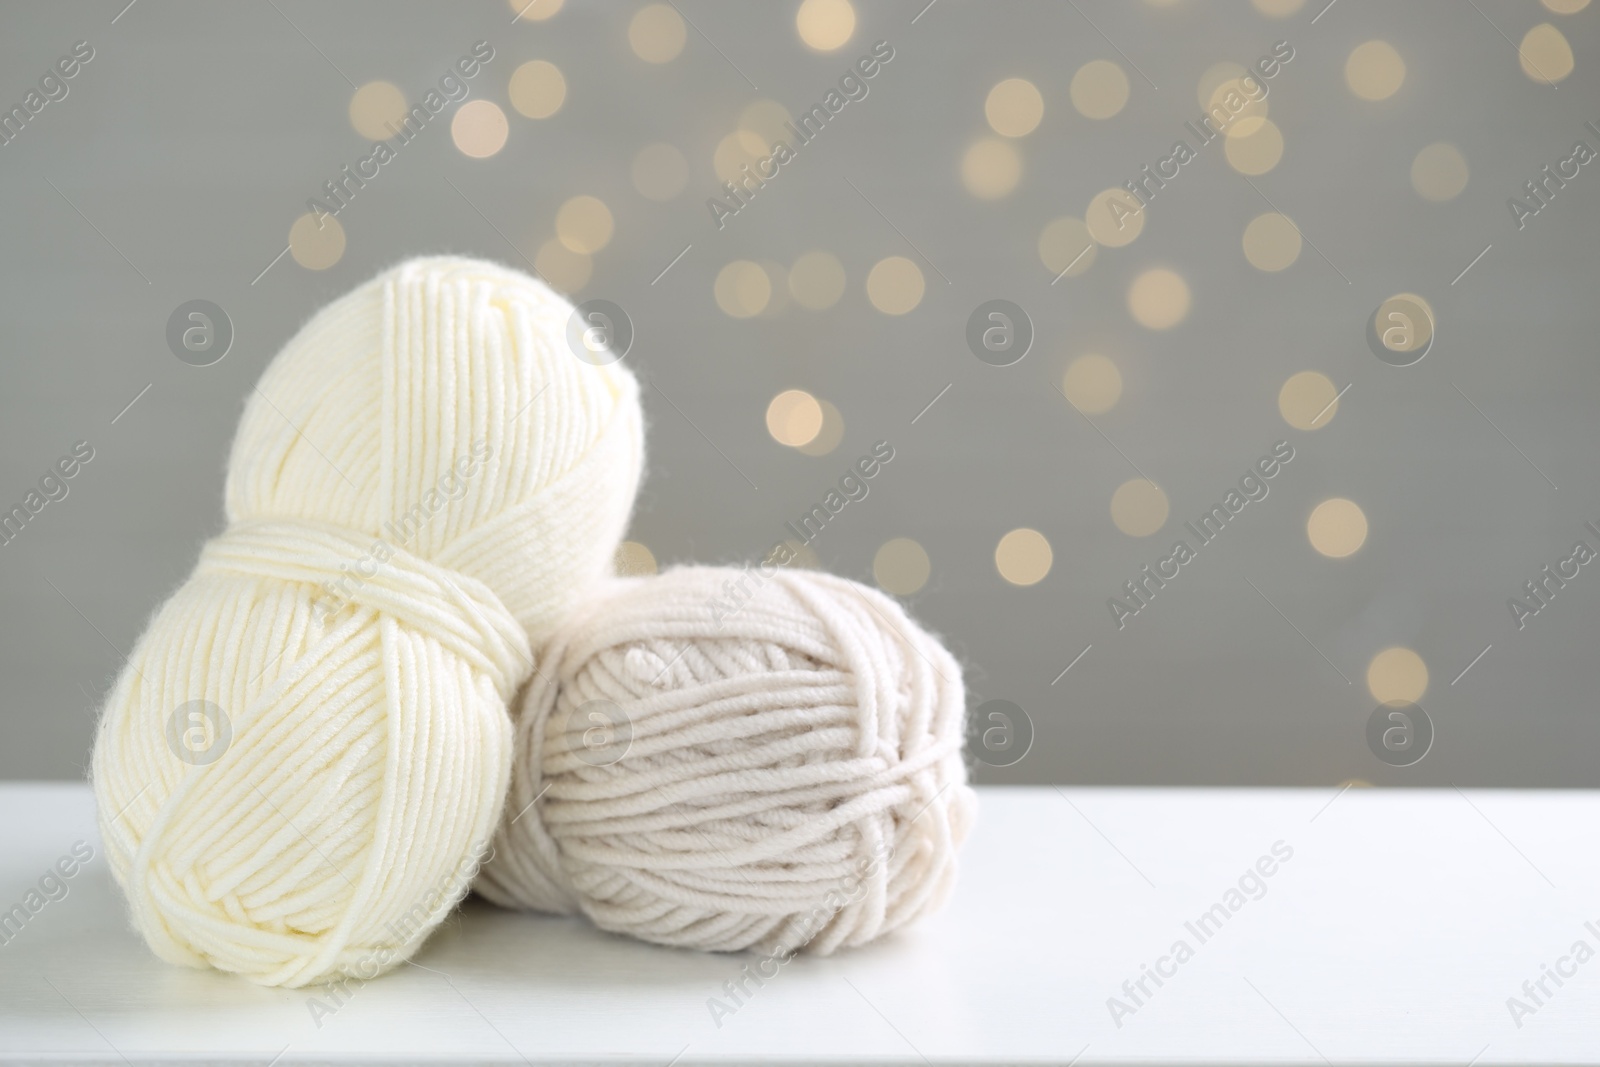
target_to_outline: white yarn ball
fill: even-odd
[[[227,529],[204,547],[196,571],[158,611],[124,668],[101,720],[92,768],[102,835],[137,929],[163,959],[238,973],[262,984],[296,986],[348,974],[367,979],[408,957],[466,890],[500,815],[509,772],[511,724],[506,705],[532,668],[530,642],[542,641],[585,589],[606,577],[641,475],[642,432],[636,381],[622,368],[579,360],[565,341],[571,304],[531,277],[488,263],[446,256],[406,261],[323,309],[275,357],[248,401],[227,468]]]
[[[474,887],[499,905],[562,913],[582,912],[600,927],[658,943],[711,950],[832,951],[872,940],[940,906],[953,886],[957,852],[976,813],[962,758],[964,689],[956,660],[888,598],[856,583],[812,571],[772,571],[769,578],[726,568],[686,567],[648,578],[617,579],[608,592],[580,608],[543,652],[518,714],[512,789],[493,855]]]

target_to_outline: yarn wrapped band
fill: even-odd
[[[532,645],[546,640],[584,591],[607,576],[641,476],[642,430],[636,381],[617,363],[597,366],[573,354],[565,339],[573,306],[533,278],[487,262],[444,257],[407,261],[318,312],[268,366],[246,407],[227,467],[227,529],[204,547],[195,571],[151,619],[107,701],[94,750],[93,778],[109,865],[128,896],[133,924],[163,959],[238,973],[263,984],[298,986],[348,975],[367,979],[407,958],[467,890],[499,819],[509,778],[512,726],[506,705],[533,668]]]
[[[527,637],[517,620],[486,584],[395,548],[369,576],[362,576],[349,594],[350,604],[338,610],[362,609],[389,618],[410,629],[428,632],[443,648],[490,680],[503,703],[509,701],[533,664]],[[236,525],[203,547],[197,574],[235,574],[312,584],[325,590],[347,579],[350,560],[360,558],[372,544],[371,536],[300,519],[294,522],[253,521]],[[334,613],[324,600],[314,610]]]
[[[718,619],[710,608],[745,571],[687,566],[651,578],[621,579],[581,610],[541,653],[540,673],[529,682],[518,719],[511,795],[494,850],[474,888],[502,906],[586,915],[602,928],[665,944],[716,950],[831,951],[872,940],[938,907],[953,886],[956,850],[967,835],[976,807],[962,758],[964,691],[955,659],[882,593],[815,571],[775,572],[731,618]]]

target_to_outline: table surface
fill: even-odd
[[[597,932],[579,920],[511,914],[473,899],[405,966],[360,988],[332,1013],[312,1011],[316,990],[268,990],[222,974],[164,965],[133,935],[95,834],[91,795],[82,784],[0,785],[0,910],[10,910],[80,840],[96,855],[0,952],[0,1059],[26,1062],[367,1063],[973,1063],[1184,1064],[1600,1062],[1600,860],[1600,792],[986,788],[956,897],[942,914],[885,942],[828,958],[796,958],[717,1024],[707,1004],[750,958],[657,948]]]

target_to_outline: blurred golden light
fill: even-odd
[[[785,566],[792,568],[815,569],[821,569],[820,559],[809,545],[792,539],[785,539],[783,543],[787,549],[789,561]]]
[[[1114,187],[1102,191],[1091,200],[1085,212],[1085,223],[1088,234],[1096,243],[1108,247],[1122,247],[1136,239],[1142,231],[1145,216],[1139,200],[1125,189]]]
[[[720,309],[727,315],[737,318],[749,318],[761,313],[766,307],[772,295],[772,289],[769,277],[759,264],[748,260],[737,260],[729,263],[720,270],[714,283],[714,297]]]
[[[1051,568],[1054,557],[1049,542],[1039,531],[1029,528],[1017,528],[1005,534],[998,543],[994,556],[996,567],[1002,578],[1013,585],[1028,586],[1036,584],[1046,576]]]
[[[1098,59],[1089,62],[1077,69],[1070,83],[1069,94],[1075,109],[1085,117],[1096,120],[1107,119],[1117,114],[1126,104],[1130,91],[1129,79],[1119,65],[1108,60]]]
[[[763,259],[758,261],[769,281],[771,291],[767,305],[762,312],[763,316],[772,317],[780,315],[788,309],[790,302],[790,291],[787,268],[782,264],[772,260]]]
[[[914,594],[925,586],[931,571],[931,562],[924,548],[913,538],[897,537],[882,544],[874,555],[872,567],[875,580],[882,589],[894,595],[905,596]]]
[[[1222,61],[1211,66],[1202,74],[1197,87],[1197,98],[1200,109],[1207,110],[1211,106],[1218,88],[1225,82],[1237,80],[1250,73],[1243,65],[1232,61]]]
[[[1186,317],[1191,303],[1190,289],[1182,276],[1172,270],[1164,268],[1153,268],[1140,273],[1130,286],[1127,299],[1130,312],[1135,320],[1149,329],[1163,330],[1173,328]]]
[[[619,546],[614,557],[614,570],[620,576],[647,576],[656,574],[658,570],[657,561],[650,549],[644,544],[634,541],[624,541]]]
[[[1326,426],[1338,411],[1338,391],[1333,382],[1321,373],[1309,370],[1296,373],[1286,380],[1280,391],[1278,402],[1280,414],[1291,427],[1302,430],[1310,430]]]
[[[388,140],[402,123],[408,112],[408,105],[401,90],[390,82],[375,80],[362,85],[352,96],[349,107],[349,118],[354,129],[363,137],[372,141]]]
[[[1294,263],[1300,254],[1302,243],[1301,235],[1290,219],[1276,212],[1268,212],[1257,216],[1247,225],[1242,238],[1243,251],[1248,261],[1259,270],[1270,272],[1281,271]]]
[[[666,202],[680,194],[686,185],[688,173],[687,161],[675,146],[664,143],[655,143],[642,148],[634,158],[632,168],[632,183],[640,195],[657,202]]]
[[[565,79],[559,68],[552,63],[542,60],[530,60],[517,67],[512,76],[508,88],[508,97],[514,109],[526,118],[541,119],[554,115],[561,107],[566,95]]]
[[[1588,6],[1589,0],[1543,0],[1544,7],[1557,14],[1573,14],[1581,11]]]
[[[1053,275],[1077,276],[1088,270],[1096,258],[1097,246],[1083,220],[1073,217],[1061,217],[1050,222],[1041,231],[1036,246],[1041,261]]]
[[[555,224],[558,240],[572,251],[591,255],[603,249],[610,240],[614,231],[614,222],[610,211],[603,201],[591,195],[580,195],[568,199],[558,211]]]
[[[1258,12],[1268,17],[1279,18],[1287,17],[1299,11],[1304,4],[1304,0],[1252,0],[1252,4]]]
[[[1219,126],[1228,138],[1238,138],[1251,136],[1260,130],[1269,112],[1268,98],[1263,94],[1263,84],[1258,76],[1251,71],[1241,75],[1225,79],[1215,87],[1210,98],[1204,106],[1208,114],[1216,114],[1213,124]]]
[[[1227,161],[1235,170],[1245,175],[1256,176],[1270,171],[1281,160],[1284,144],[1280,129],[1269,119],[1262,119],[1251,133],[1225,137],[1224,150]]]
[[[846,287],[846,276],[843,266],[837,258],[825,251],[816,250],[803,254],[795,260],[789,272],[788,281],[791,295],[799,305],[809,310],[823,310],[830,307],[840,299]]]
[[[1040,92],[1033,83],[1023,78],[1009,78],[998,83],[989,91],[985,103],[985,117],[995,133],[1014,138],[1024,136],[1034,131],[1042,120],[1044,103]]]
[[[680,54],[686,41],[686,28],[682,18],[675,8],[665,3],[652,3],[638,10],[630,22],[628,32],[630,47],[639,58],[647,62],[658,64],[669,62]]]
[[[1541,23],[1527,31],[1518,49],[1521,68],[1530,79],[1545,84],[1554,84],[1566,78],[1574,70],[1574,57],[1570,44],[1560,30],[1548,23]]]
[[[1399,293],[1385,300],[1374,315],[1374,328],[1383,346],[1393,353],[1408,353],[1423,350],[1431,343],[1436,321],[1430,304],[1416,293]],[[1419,318],[1415,311],[1420,308],[1423,313]]]
[[[849,0],[803,0],[796,16],[796,24],[799,35],[806,45],[818,51],[835,51],[848,42],[854,31],[856,23],[856,13]]]
[[[796,448],[809,444],[816,438],[823,428],[824,412],[816,398],[804,390],[790,389],[776,395],[769,404],[766,413],[766,424],[770,435],[780,444]]]
[[[1368,531],[1368,522],[1362,509],[1353,501],[1343,498],[1332,498],[1319,503],[1307,520],[1307,535],[1313,548],[1322,555],[1335,559],[1349,557],[1364,544]]]
[[[550,18],[561,10],[566,0],[508,0],[508,6],[518,17],[512,21],[522,20],[541,21]]]
[[[1458,195],[1467,185],[1469,173],[1465,159],[1453,144],[1438,142],[1421,149],[1413,161],[1410,173],[1411,184],[1418,194],[1431,201],[1439,202],[1448,201]]]
[[[1403,84],[1406,73],[1405,63],[1394,47],[1384,40],[1372,40],[1359,45],[1350,53],[1345,66],[1345,78],[1348,86],[1355,95],[1367,101],[1380,101],[1393,95]]]
[[[319,225],[316,215],[307,212],[296,219],[289,231],[288,241],[291,254],[297,263],[308,270],[324,270],[338,263],[344,253],[346,242],[345,232],[336,217],[324,214]]]
[[[878,311],[891,315],[903,315],[916,308],[920,303],[925,291],[924,277],[919,267],[910,259],[899,256],[890,256],[881,260],[873,266],[866,281],[868,299]]]
[[[1020,155],[1009,141],[987,136],[974,141],[965,152],[961,164],[961,178],[968,192],[981,199],[997,199],[1010,193],[1020,180],[1022,163]]]
[[[1114,523],[1122,533],[1135,537],[1144,537],[1158,532],[1164,525],[1170,513],[1168,498],[1160,487],[1143,478],[1134,478],[1123,483],[1112,495],[1110,513]]]
[[[822,456],[831,453],[843,439],[845,427],[843,418],[837,407],[827,400],[819,400],[822,413],[822,425],[816,436],[806,444],[797,446],[799,451],[810,456]]]
[[[589,255],[574,251],[557,239],[553,238],[541,245],[534,262],[536,269],[555,289],[565,294],[571,294],[583,288],[592,276],[592,260]]]
[[[713,157],[713,169],[720,181],[739,183],[745,176],[743,168],[748,166],[751,174],[757,174],[756,165],[766,154],[751,150],[752,138],[747,134],[737,131],[722,138],[715,149]]]
[[[1068,367],[1063,378],[1063,390],[1069,402],[1085,414],[1099,414],[1111,409],[1120,398],[1123,386],[1122,377],[1114,362],[1102,354],[1088,354],[1073,361]]]
[[[498,105],[486,99],[469,100],[457,109],[451,121],[451,136],[458,150],[472,158],[488,158],[498,153],[507,141],[509,126],[506,115]]]
[[[748,104],[740,113],[738,134],[745,149],[758,159],[764,159],[772,154],[773,147],[779,140],[789,144],[795,139],[784,126],[791,120],[788,111],[778,102],[768,99],[761,99]]]
[[[1372,696],[1380,703],[1400,701],[1415,702],[1426,692],[1429,676],[1427,666],[1419,654],[1408,648],[1396,646],[1384,650],[1374,656],[1369,665],[1366,680]]]

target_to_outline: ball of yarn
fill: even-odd
[[[853,582],[817,572],[687,567],[646,578],[616,579],[607,593],[582,606],[543,653],[518,714],[512,788],[493,856],[477,879],[476,891],[502,906],[585,914],[600,928],[663,944],[710,950],[826,953],[872,940],[940,906],[953,886],[957,854],[976,812],[963,761],[964,688],[956,660],[886,596]]]
[[[266,985],[298,986],[349,974],[367,979],[406,958],[465,892],[498,822],[509,775],[512,726],[507,704],[532,669],[531,644],[544,640],[584,589],[606,578],[641,475],[642,435],[637,383],[624,369],[578,359],[565,342],[571,304],[534,279],[496,265],[456,257],[405,261],[324,308],[275,357],[248,399],[226,472],[226,530],[203,547],[196,570],[157,612],[122,671],[100,723],[92,767],[102,836],[137,929],[163,959],[235,972]]]

